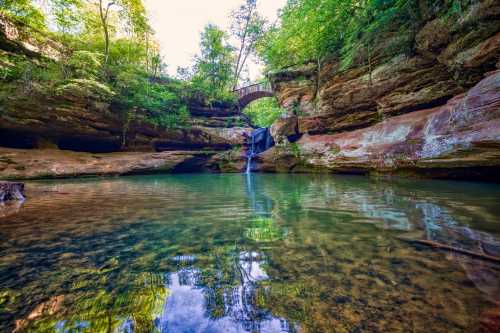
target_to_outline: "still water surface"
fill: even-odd
[[[388,182],[352,176],[282,175],[216,175],[195,174],[28,183],[30,197],[23,205],[0,207],[0,332],[342,332],[474,332],[479,328],[494,325],[500,306],[500,265],[490,262],[405,242],[398,237],[429,240],[477,252],[500,256],[500,186],[462,182],[426,181],[404,181]]]

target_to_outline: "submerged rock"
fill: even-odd
[[[15,182],[4,182],[0,181],[0,202],[2,202],[12,200],[24,200],[24,185],[23,183]]]

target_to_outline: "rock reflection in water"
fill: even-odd
[[[500,186],[486,184],[415,181],[382,182],[360,177],[253,174],[249,175],[189,175],[138,177],[111,179],[28,183],[29,200],[0,220],[0,331],[13,332],[239,332],[474,332],[486,320],[491,323],[500,304],[500,268],[495,264],[465,256],[401,242],[399,236],[427,239],[472,251],[497,255],[500,236],[499,215]]]
[[[17,201],[4,202],[0,202],[0,218],[5,218],[11,215],[18,213],[22,206],[24,202],[24,200],[15,200]]]

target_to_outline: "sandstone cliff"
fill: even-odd
[[[369,63],[364,59],[359,59],[348,69],[343,69],[338,59],[328,59],[320,64],[312,63],[287,68],[270,76],[272,86],[281,105],[288,110],[287,116],[275,122],[270,131],[278,145],[258,157],[256,169],[269,172],[330,172],[403,174],[474,179],[499,179],[500,156],[500,4],[494,0],[483,0],[471,4],[457,19],[430,13],[413,33],[412,50],[398,53],[387,49],[392,40],[402,36],[388,36],[386,44],[377,46]],[[8,149],[0,149],[0,178],[28,178],[186,171],[242,172],[245,168],[245,141],[251,129],[246,118],[233,108],[210,108],[194,104],[190,105],[191,117],[185,126],[176,128],[159,128],[141,120],[141,110],[131,122],[121,106],[98,94],[83,94],[77,90],[66,90],[57,94],[34,96],[28,100],[16,98],[16,91],[7,92],[0,107],[0,145]],[[57,60],[57,45],[46,43],[50,48],[33,45],[22,40],[23,33],[5,33],[13,27],[4,25],[0,28],[3,53],[21,52],[31,57],[37,54]],[[77,151],[86,153],[63,152],[56,149]]]
[[[38,87],[37,83],[27,78],[10,82],[6,80],[0,83],[0,146],[29,149],[36,148],[56,148],[79,151],[96,152],[137,151],[192,150],[200,149],[217,150],[224,150],[244,143],[244,134],[250,131],[248,120],[238,112],[236,106],[208,107],[192,101],[189,106],[190,116],[186,124],[172,128],[154,126],[144,120],[147,116],[147,110],[129,110],[111,97],[112,92],[94,83],[83,80],[75,80],[64,88]],[[46,71],[46,66],[55,65],[65,51],[63,47],[40,32],[19,22],[14,23],[0,15],[0,74],[8,77],[9,71],[16,71],[15,62],[21,62],[25,64],[24,76],[30,75],[30,71]]]
[[[327,60],[322,64],[319,74],[316,63],[296,66],[271,75],[272,83],[281,104],[289,113],[273,125],[271,132],[279,146],[261,156],[260,170],[291,172],[317,171],[340,172],[409,172],[442,177],[492,177],[500,164],[500,104],[499,72],[495,71],[500,64],[500,4],[496,1],[485,0],[471,5],[460,19],[451,22],[445,17],[430,17],[415,35],[412,52],[387,56],[379,49],[370,66],[364,61],[344,71],[336,59]]]
[[[179,149],[184,150],[203,149],[222,150],[230,148],[232,145],[243,144],[244,134],[250,131],[247,120],[231,109],[213,109],[194,106],[191,109],[191,117],[185,126],[177,128],[158,128],[138,119],[127,123],[124,112],[108,102],[87,96],[75,95],[70,92],[63,95],[26,100],[14,99],[4,105],[0,113],[0,145],[13,148],[44,148],[51,147],[70,150],[94,152],[111,152],[123,150],[135,151],[142,150],[158,151]]]
[[[148,111],[138,109],[130,110],[112,96],[113,92],[98,83],[76,80],[60,89],[56,87],[43,86],[29,78],[31,71],[45,71],[47,66],[56,66],[65,51],[63,47],[42,33],[19,22],[14,23],[0,15],[0,74],[5,80],[0,81],[0,179],[55,178],[100,175],[116,175],[161,172],[220,171],[219,161],[223,161],[214,154],[224,156],[225,151],[244,145],[246,138],[251,131],[248,119],[240,113],[235,105],[206,106],[194,101],[188,101],[189,117],[181,124],[171,127],[156,126],[148,121]],[[9,74],[17,70],[16,63],[23,63],[23,75],[13,81]]]

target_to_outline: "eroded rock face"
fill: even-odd
[[[408,172],[440,177],[453,177],[499,179],[496,175],[500,164],[499,86],[500,52],[500,2],[492,0],[482,0],[464,7],[462,12],[451,19],[439,4],[421,9],[422,18],[418,29],[407,33],[413,52],[406,54],[398,54],[388,50],[390,44],[402,36],[388,35],[381,45],[375,45],[369,62],[366,54],[357,54],[348,70],[343,69],[338,59],[330,59],[318,65],[313,63],[291,67],[274,74],[270,78],[280,104],[288,110],[287,118],[279,119],[272,127],[271,132],[277,143],[276,147],[257,158],[257,169],[272,172],[344,172],[355,173],[384,172],[397,173]]]
[[[271,80],[280,104],[288,110],[289,115],[298,116],[298,134],[329,134],[363,128],[383,121],[393,116],[443,105],[452,97],[465,92],[479,82],[485,73],[496,69],[497,63],[500,56],[500,6],[497,0],[484,0],[469,6],[458,20],[442,17],[433,17],[433,13],[428,13],[428,19],[416,33],[413,42],[414,53],[410,55],[400,54],[384,55],[384,45],[376,45],[370,67],[365,60],[359,62],[348,70],[343,70],[337,59],[331,59],[322,64],[319,76],[316,65],[312,63],[284,70],[271,76]],[[401,36],[387,37],[396,39]]]
[[[62,45],[35,29],[33,29],[26,25],[17,25],[12,23],[4,14],[0,13],[0,42],[1,48],[9,51],[20,52],[32,56],[42,55],[49,58],[56,60],[60,59],[63,49]]]
[[[245,139],[244,133],[249,133],[251,130],[246,119],[228,110],[226,114],[219,112],[213,120],[210,116],[193,116],[185,127],[168,129],[155,127],[143,121],[136,120],[125,126],[124,113],[108,102],[66,94],[49,98],[42,98],[32,101],[10,100],[0,114],[0,146],[15,148],[45,148],[51,146],[66,150],[94,152],[99,153],[126,150],[131,151],[195,150],[199,149],[224,150],[236,144],[243,144]]]
[[[311,171],[364,173],[373,172],[411,172],[450,177],[463,175],[469,177],[499,177],[494,175],[500,170],[500,70],[491,73],[478,84],[465,94],[454,97],[444,106],[418,111],[399,116],[392,117],[373,126],[352,131],[329,135],[325,134],[314,135],[306,134],[293,145],[274,148],[260,156],[259,169],[266,171],[286,171],[290,172]]]
[[[212,157],[211,153],[191,151],[178,151],[151,153],[143,152],[122,152],[102,154],[81,153],[51,149],[39,150],[28,150],[0,148],[0,179],[31,179],[54,178],[64,178],[84,176],[99,176],[122,175],[156,173],[205,171],[207,161]]]
[[[275,121],[270,128],[270,134],[278,144],[286,140],[287,142],[291,137],[293,141],[293,138],[299,134],[298,127],[298,119],[295,115],[290,117],[282,118]]]

